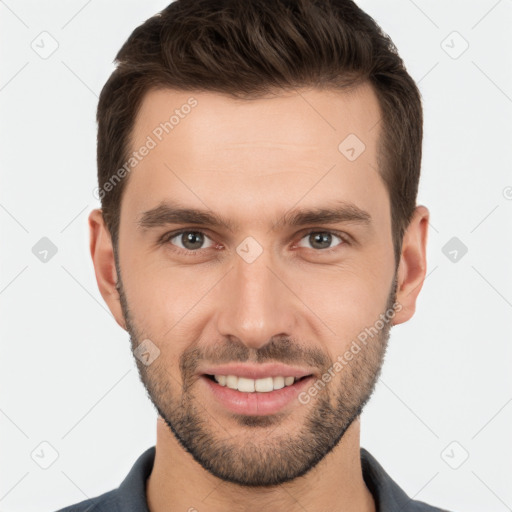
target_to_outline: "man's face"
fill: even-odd
[[[370,397],[381,368],[392,321],[379,323],[380,314],[391,309],[395,298],[395,272],[388,193],[378,172],[377,151],[380,112],[375,94],[367,85],[349,93],[305,90],[257,100],[236,100],[213,93],[190,93],[167,90],[150,92],[145,98],[134,127],[132,151],[148,144],[148,135],[156,143],[130,173],[121,206],[118,257],[119,288],[124,319],[134,348],[147,339],[161,351],[149,366],[137,359],[141,379],[161,417],[185,449],[206,469],[221,479],[252,486],[279,484],[306,473],[336,446]],[[255,393],[227,389],[206,376],[222,365],[238,364],[267,369],[270,363],[283,363],[312,376],[285,389]],[[213,225],[172,220],[164,209],[152,210],[171,203],[175,207],[197,209],[219,216],[230,224]],[[349,207],[352,214],[333,223],[321,220],[293,225],[287,222],[297,211]],[[168,133],[157,128],[192,97],[198,102],[193,108],[180,109],[179,120]],[[361,331],[378,325],[377,332],[361,343]],[[357,341],[358,350],[349,361],[344,355]],[[331,367],[331,379],[322,387],[318,382]],[[333,370],[333,362],[342,360],[342,370]],[[307,391],[317,383],[317,393]]]

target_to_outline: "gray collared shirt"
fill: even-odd
[[[155,455],[156,447],[153,446],[140,455],[124,480],[118,488],[101,495],[61,509],[56,512],[149,512],[146,499],[146,481],[152,471]],[[376,512],[449,512],[444,509],[437,508],[420,501],[410,499],[406,494],[392,479],[372,455],[365,448],[360,448],[363,477],[368,488],[372,494],[376,505]]]

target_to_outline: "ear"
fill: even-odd
[[[100,292],[117,322],[126,331],[126,327],[121,307],[119,294],[116,287],[117,281],[117,274],[111,237],[103,218],[101,209],[94,209],[89,216],[90,240],[90,250],[98,286]]]
[[[397,291],[396,300],[402,307],[396,314],[393,320],[393,326],[407,321],[414,315],[416,304],[416,300],[422,287],[426,273],[426,248],[428,231],[429,213],[428,209],[423,206],[416,206],[413,217],[404,235],[402,246],[401,255],[397,276]]]

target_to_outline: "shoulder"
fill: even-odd
[[[409,503],[403,507],[402,512],[451,512],[447,510],[435,507],[424,502],[411,499]]]
[[[99,496],[79,502],[58,510],[57,512],[121,512],[118,507],[117,490],[113,490]]]
[[[155,446],[152,446],[140,455],[119,487],[103,494],[74,504],[58,510],[57,512],[148,512],[145,487],[147,479],[152,471],[155,455]]]
[[[369,451],[361,447],[360,451],[363,476],[366,484],[373,496],[378,512],[392,512],[396,511],[405,512],[451,512],[411,498],[406,494]]]

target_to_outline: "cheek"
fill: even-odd
[[[194,334],[190,330],[190,319],[197,317],[197,312],[202,310],[208,302],[208,293],[218,280],[217,274],[211,270],[200,273],[191,266],[187,268],[172,266],[161,259],[146,257],[142,255],[125,258],[122,264],[124,289],[133,319],[139,330],[147,336],[162,340],[173,340],[173,347],[182,339],[190,340]],[[176,350],[181,349],[176,345]]]
[[[370,260],[372,264],[367,264],[361,257],[357,263],[339,265],[336,269],[331,268],[316,272],[301,272],[301,279],[294,278],[293,282],[301,284],[295,288],[297,294],[314,313],[310,320],[327,325],[335,334],[336,339],[343,344],[355,337],[366,327],[372,326],[379,319],[379,315],[385,312],[386,306],[392,283],[392,270],[388,267],[383,266],[381,262],[374,262]],[[324,326],[319,332],[330,333]]]

